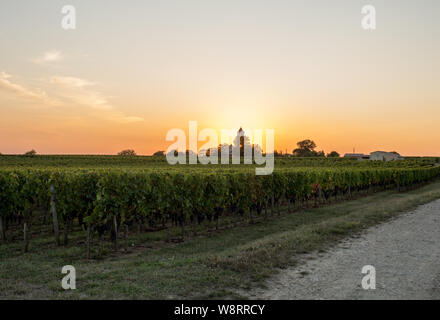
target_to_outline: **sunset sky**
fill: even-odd
[[[275,129],[275,149],[291,152],[298,140],[312,138],[321,150],[344,153],[353,151],[367,153],[378,150],[397,151],[404,155],[440,155],[440,1],[436,0],[331,0],[264,0],[173,0],[148,1],[76,0],[63,1],[45,0],[0,1],[0,153],[21,153],[33,149],[42,154],[114,154],[123,149],[132,148],[139,154],[151,154],[158,150],[166,150],[171,143],[165,140],[166,132],[173,128],[187,129],[189,120],[197,120],[200,128],[229,129],[243,127],[254,129]],[[377,29],[369,32],[361,28],[361,7],[366,4],[375,5],[377,12]],[[76,6],[77,30],[61,29],[62,5]]]

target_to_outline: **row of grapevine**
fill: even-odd
[[[341,194],[349,195],[353,192],[378,187],[382,188],[393,186],[400,188],[431,180],[440,176],[440,167],[423,168],[321,168],[299,169],[288,168],[277,170],[270,176],[257,176],[250,172],[191,172],[183,173],[177,170],[158,171],[132,170],[30,170],[26,169],[8,170],[0,170],[0,230],[2,239],[6,239],[6,226],[12,219],[19,219],[24,225],[25,251],[29,242],[26,233],[32,223],[33,212],[38,209],[51,212],[58,245],[58,223],[63,223],[65,231],[76,220],[91,232],[102,234],[106,231],[117,232],[123,226],[146,223],[166,226],[170,223],[183,227],[190,222],[217,221],[223,214],[242,216],[249,211],[251,219],[253,214],[260,214],[269,207],[278,207],[283,203],[293,203],[317,198],[325,200],[334,195]]]

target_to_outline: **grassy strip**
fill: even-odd
[[[19,244],[0,245],[0,298],[34,299],[134,299],[209,298],[236,297],[235,293],[238,288],[246,290],[276,272],[277,268],[282,268],[297,263],[298,254],[318,250],[323,250],[340,239],[395,216],[399,213],[413,208],[418,205],[440,198],[440,181],[412,191],[404,193],[390,191],[382,192],[363,198],[314,209],[299,211],[250,225],[243,225],[233,228],[205,234],[181,243],[166,244],[162,242],[150,247],[144,246],[125,254],[110,254],[99,260],[87,261],[84,257],[84,248],[75,244],[65,247],[54,247],[52,238],[42,238],[33,246],[28,254],[21,253]],[[68,264],[75,266],[77,275],[77,290],[65,291],[61,288],[61,267]],[[83,239],[84,234],[72,235],[72,239]],[[142,239],[151,241],[152,234]]]

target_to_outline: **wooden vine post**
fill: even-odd
[[[115,251],[119,250],[118,249],[118,230],[116,217],[114,214],[113,219],[115,235]]]
[[[53,224],[53,231],[54,229],[55,238],[57,246],[60,246],[60,242],[59,227],[58,218],[56,209],[55,198],[55,188],[53,184],[51,184],[50,189],[50,195],[51,193],[50,200],[50,204],[52,216]]]
[[[90,259],[90,255],[91,239],[91,229],[90,231],[91,227],[89,225],[87,228],[87,259]]]
[[[64,242],[63,242],[66,247],[68,243],[68,233],[71,226],[71,220],[69,219],[67,219],[64,224]]]
[[[3,218],[0,212],[0,236],[3,242],[5,243],[6,241],[6,235],[5,228],[3,222]]]
[[[271,214],[273,217],[274,213],[274,196],[272,193],[271,200]]]
[[[319,201],[318,201],[320,205],[323,201],[322,202],[323,195],[321,185],[319,185]]]
[[[182,218],[181,225],[181,233],[182,241],[184,240],[185,236],[184,220]]]
[[[29,242],[28,225],[27,222],[24,222],[23,232],[24,246],[24,251],[25,253],[28,252]]]
[[[252,206],[249,211],[250,219],[250,224],[253,224],[254,223],[253,216],[253,211]]]
[[[128,224],[125,224],[125,251],[128,251],[129,244],[128,237],[129,227],[128,229]]]

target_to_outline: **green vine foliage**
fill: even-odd
[[[0,169],[0,216],[6,219],[14,217],[29,219],[36,208],[49,211],[51,193],[54,195],[59,221],[72,221],[76,219],[88,226],[103,226],[116,219],[119,224],[129,224],[136,221],[160,224],[171,222],[182,226],[190,222],[208,220],[217,220],[224,214],[241,217],[250,210],[259,213],[266,207],[273,203],[305,201],[321,195],[326,198],[336,194],[346,194],[355,190],[367,190],[371,188],[406,187],[438,178],[440,174],[440,166],[428,166],[411,167],[400,165],[396,167],[310,167],[306,168],[294,167],[281,167],[269,176],[256,176],[252,170],[182,170],[182,168],[162,170],[134,169],[62,169],[55,168],[45,169]]]

